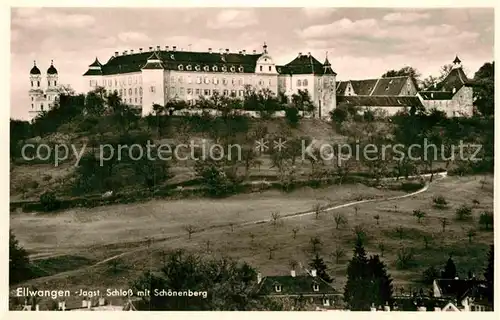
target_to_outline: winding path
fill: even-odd
[[[148,249],[153,243],[156,244],[181,237],[180,235],[173,235],[175,236],[165,237],[136,242],[137,244],[144,243],[144,246],[121,253],[107,258],[92,265],[72,270],[59,273],[49,276],[31,279],[35,281],[45,281],[61,277],[62,276],[68,276],[75,273],[80,272],[122,257],[131,254]],[[424,187],[414,192],[400,196],[378,199],[372,199],[356,201],[343,204],[324,209],[323,212],[328,212],[343,208],[365,203],[374,202],[381,202],[401,199],[414,196],[428,190],[430,183],[429,181]],[[280,219],[288,219],[315,214],[314,210],[309,211],[294,213],[282,216]],[[261,220],[251,221],[233,225],[237,226],[242,227],[252,225],[260,224],[273,221],[271,219],[265,219]],[[193,234],[201,233],[206,231],[227,228],[230,224],[226,224],[222,225],[218,225],[196,230]],[[435,173],[433,181],[441,180],[447,176],[447,172]],[[413,176],[407,178],[428,177],[432,174],[424,174],[426,175]],[[385,178],[382,180],[395,180],[398,178]]]

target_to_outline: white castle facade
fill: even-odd
[[[268,89],[274,93],[282,92],[289,96],[301,90],[307,89],[316,107],[315,116],[325,118],[336,105],[336,75],[327,59],[322,64],[310,54],[300,54],[291,62],[283,66],[276,65],[265,44],[262,53],[248,53],[244,50],[237,53],[230,52],[228,49],[215,52],[210,48],[205,52],[180,51],[175,47],[162,49],[158,46],[145,51],[141,48],[137,51],[125,51],[120,55],[117,51],[105,65],[95,59],[83,76],[89,91],[102,86],[109,92],[117,91],[125,103],[142,109],[142,116],[150,114],[154,104],[165,105],[170,99],[179,99],[192,103],[201,96],[208,98],[215,94],[243,98],[245,88],[249,85],[257,90]]]

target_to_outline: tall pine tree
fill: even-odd
[[[370,257],[368,264],[371,275],[371,284],[372,302],[377,306],[383,306],[387,303],[388,305],[392,305],[393,301],[392,295],[393,293],[392,279],[391,278],[387,271],[386,265],[380,260],[378,255]]]
[[[327,271],[327,267],[323,259],[316,253],[316,255],[312,261],[310,262],[309,266],[317,271],[317,276],[329,283],[333,282],[333,279],[328,275]]]
[[[372,303],[370,290],[366,290],[370,287],[370,273],[367,256],[363,244],[362,239],[358,237],[354,249],[354,254],[347,268],[347,282],[344,289],[344,300],[351,311],[368,311]]]
[[[490,249],[488,255],[488,262],[486,267],[484,271],[484,276],[486,283],[486,287],[488,302],[489,300],[492,304],[494,300],[494,246],[492,245],[491,244]]]
[[[30,264],[28,254],[25,249],[20,246],[18,241],[15,236],[10,229],[9,234],[9,283],[12,285],[21,282],[30,278],[32,274],[30,267]]]
[[[451,257],[452,256],[450,256],[446,264],[441,276],[444,279],[454,279],[456,276],[457,278],[457,272],[456,267]]]

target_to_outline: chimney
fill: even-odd
[[[208,48],[208,51],[211,55],[212,51],[212,48]]]
[[[246,55],[246,50],[242,50],[243,55]]]
[[[239,51],[238,54],[242,54],[242,51]]]
[[[157,49],[157,51],[160,51],[160,46],[158,44]]]
[[[82,308],[86,308],[87,306],[87,300],[83,299],[85,300],[82,300]]]
[[[115,52],[115,56],[116,58],[119,54],[119,52]]]
[[[299,52],[298,55],[298,57],[301,57],[302,56],[302,52]]]
[[[151,45],[149,48],[149,51],[153,51],[153,47]]]
[[[172,51],[176,51],[177,47],[175,46],[173,46],[172,49]]]
[[[99,306],[104,306],[105,304],[105,298],[103,297],[99,297]]]
[[[262,281],[262,274],[259,272],[257,275],[257,282],[259,285]]]
[[[139,48],[139,52],[142,53],[143,49],[144,48]]]
[[[390,310],[390,306],[386,305],[384,307],[384,311],[389,312]]]
[[[253,50],[253,54],[256,54],[256,50]]]
[[[229,49],[227,47],[225,51],[226,51],[226,55],[227,54],[229,53]]]
[[[171,50],[169,48],[169,46],[165,46],[165,50],[167,51]]]
[[[123,50],[123,55],[127,55],[128,51],[126,49],[124,52]]]
[[[296,277],[296,271],[295,270],[291,270],[291,277]]]
[[[316,277],[317,276],[317,272],[316,269],[312,269],[311,271],[311,275],[312,277]]]
[[[131,51],[130,49],[130,54],[133,54],[134,52],[133,48]]]
[[[376,312],[377,311],[375,306],[373,302],[370,308],[371,313],[372,312]]]
[[[35,306],[35,311],[40,311],[39,305],[37,303]]]
[[[219,48],[219,54],[222,54],[223,53],[223,49],[221,48]]]
[[[308,52],[308,57],[311,57],[311,52]]]

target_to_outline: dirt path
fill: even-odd
[[[180,235],[174,235],[174,236],[152,239],[136,242],[137,245],[144,244],[137,248],[109,257],[90,266],[86,266],[82,268],[59,273],[54,275],[32,279],[38,281],[45,281],[77,273],[122,257],[128,255],[148,249],[154,244],[156,245],[169,240],[175,239],[180,237]],[[428,190],[430,183],[426,183],[426,185],[421,189],[408,194],[387,198],[363,200],[351,202],[324,209],[324,212],[328,212],[343,208],[365,203],[374,202],[381,202],[402,199],[409,197],[411,197],[424,192]],[[281,219],[290,219],[314,214],[316,212],[312,210],[311,211],[301,212],[286,215],[281,217]],[[252,221],[234,225],[234,227],[238,226],[241,227],[271,222],[272,219],[265,219],[261,220]],[[192,233],[194,234],[198,234],[206,231],[226,228],[230,225],[227,224],[223,225],[216,225],[198,230]],[[433,182],[440,180],[448,176],[446,171],[442,173],[434,174]],[[420,177],[429,177],[432,175],[428,174]],[[53,256],[64,255],[62,254],[58,254]],[[396,178],[387,178],[391,180]]]

